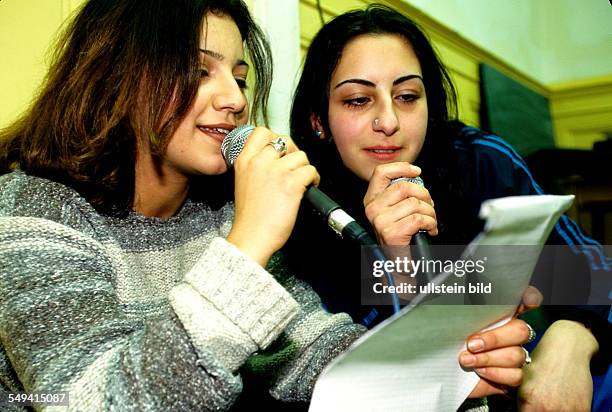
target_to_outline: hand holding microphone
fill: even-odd
[[[305,190],[302,190],[301,195],[310,203],[313,208],[327,223],[329,227],[342,237],[349,239],[363,245],[375,245],[376,243],[369,235],[366,230],[357,223],[354,219],[341,209],[339,205],[321,191],[315,186],[319,180],[318,172],[315,178],[310,181]],[[249,125],[245,125],[235,129],[227,135],[222,144],[221,150],[229,166],[235,165],[238,158],[247,158],[251,155],[241,155],[243,148],[246,149],[247,142],[257,129]],[[301,160],[306,163],[302,165],[308,167],[316,173],[316,169],[308,164],[308,160],[303,152],[297,152],[301,154]],[[275,142],[278,138],[273,141],[268,141],[267,144],[271,144],[279,152],[286,149],[279,150]],[[295,150],[298,150],[292,142],[290,143]],[[292,222],[295,223],[295,215]],[[241,168],[236,170],[240,172]]]
[[[374,228],[381,245],[400,246],[405,246],[409,245],[413,237],[421,231],[433,236],[437,235],[437,222],[432,198],[424,186],[400,178],[415,178],[419,176],[421,170],[416,166],[403,162],[377,165],[370,181],[364,200],[366,216]]]
[[[227,239],[236,246],[264,267],[272,254],[283,246],[293,229],[302,197],[308,186],[319,183],[319,176],[316,170],[309,162],[305,153],[299,150],[288,135],[280,138],[265,127],[248,128],[248,138],[234,154],[225,154],[227,162],[234,165],[235,173],[235,214],[234,223]]]

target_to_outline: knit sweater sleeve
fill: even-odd
[[[241,380],[234,372],[251,353],[268,345],[289,322],[297,310],[296,302],[272,277],[254,262],[242,262],[245,258],[227,250],[231,248],[221,238],[213,242],[184,281],[173,288],[170,299],[176,315],[134,320],[126,316],[109,280],[113,275],[113,264],[97,242],[65,227],[31,218],[5,218],[0,218],[1,335],[4,348],[24,388],[29,392],[69,392],[71,405],[78,410],[106,410],[111,404],[120,409],[225,409],[231,405],[241,390]],[[211,281],[201,281],[204,273]]]
[[[247,376],[256,376],[259,380],[267,378],[269,383],[269,392],[274,398],[285,401],[306,401],[310,400],[316,380],[326,365],[337,356],[343,352],[360,336],[366,331],[365,327],[354,323],[347,313],[331,314],[323,309],[320,298],[308,284],[296,278],[289,273],[281,252],[275,254],[268,265],[268,269],[291,294],[300,305],[300,311],[270,348],[260,351],[248,359],[243,370]]]
[[[71,410],[225,410],[232,405],[242,389],[242,381],[237,370],[249,355],[268,346],[289,323],[299,310],[296,301],[270,274],[221,238],[215,238],[183,280],[171,289],[167,303],[172,309],[146,316],[130,316],[125,303],[116,292],[116,275],[121,264],[113,255],[113,246],[95,238],[93,230],[76,230],[69,225],[35,216],[10,216],[5,196],[0,205],[0,257],[0,338],[2,343],[1,360],[11,365],[12,371],[2,375],[2,390],[54,393],[68,391]],[[65,208],[60,213],[71,215]]]

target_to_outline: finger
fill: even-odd
[[[412,236],[421,230],[424,230],[433,236],[437,235],[437,221],[430,216],[418,214],[412,214],[390,224],[380,223],[382,222],[376,219],[382,219],[378,217],[374,220],[373,224],[379,236],[385,239],[404,238],[407,236]],[[395,245],[397,246],[405,244],[403,243]]]
[[[420,214],[436,218],[435,210],[428,204],[419,199],[413,197],[401,200],[397,203],[386,205],[386,200],[382,199],[377,200],[366,207],[366,215],[376,228],[381,228],[396,223],[409,216],[415,214]]]
[[[269,144],[276,136],[273,132],[266,128],[262,127],[256,127],[246,141],[240,153],[234,163],[234,168],[237,170],[242,170],[255,159],[265,165],[268,161],[279,158],[280,154]]]
[[[435,219],[436,215],[435,209],[428,203],[418,198],[414,197],[409,197],[398,202],[396,206],[389,208],[389,212],[394,214],[397,218],[397,220],[412,214],[420,214],[424,215],[429,216]]]
[[[511,387],[518,387],[522,382],[523,376],[523,372],[521,368],[509,368],[489,367],[484,368],[476,368],[474,370],[480,377],[498,385],[503,385]]]
[[[382,235],[385,230],[392,230],[398,232],[409,233],[411,236],[423,229],[433,236],[438,235],[438,223],[434,217],[419,213],[415,213],[404,217],[391,223],[379,223],[375,218],[373,224]]]
[[[300,150],[293,140],[289,135],[276,135],[275,138],[279,138],[278,137],[282,138],[285,143],[287,147],[287,154],[292,153],[300,151]]]
[[[398,224],[400,227],[404,227],[408,230],[416,232],[422,230],[426,231],[429,235],[435,236],[438,234],[437,221],[435,217],[430,216],[423,214],[413,214],[399,221]]]
[[[392,224],[409,215],[418,213],[430,216],[436,218],[435,210],[431,204],[431,199],[428,191],[414,184],[401,181],[402,185],[415,186],[421,197],[412,196],[404,190],[397,190],[393,188],[394,185],[382,192],[368,204],[365,204],[365,213],[368,220],[374,224],[374,221],[377,217],[386,216],[385,221],[378,228],[384,227],[383,224]],[[423,198],[427,199],[424,202]]]
[[[460,354],[459,359],[460,364],[465,368],[479,368],[490,367],[513,368],[521,368],[525,362],[526,355],[524,350],[519,346],[510,346],[512,347],[503,348],[476,354],[471,353],[468,351],[464,351]]]
[[[240,155],[243,159],[252,157],[263,151],[271,153],[267,156],[270,157],[280,157],[279,155],[271,156],[270,154],[279,153],[275,150],[271,152],[267,149],[275,149],[269,143],[280,137],[285,143],[287,149],[287,153],[292,153],[300,150],[299,149],[290,136],[284,135],[279,135],[264,127],[255,127],[245,143]]]
[[[364,206],[367,208],[370,204],[374,204],[377,207],[392,206],[406,199],[414,198],[423,201],[432,207],[433,207],[433,201],[428,190],[422,186],[415,183],[405,181],[401,181],[388,187],[374,197],[364,198]]]
[[[432,206],[433,206],[433,201],[429,192],[425,187],[416,183],[407,181],[403,180],[405,181],[400,181],[388,187],[384,192],[391,192],[399,199],[414,197],[424,201]]]
[[[305,152],[298,150],[292,153],[288,153],[279,160],[279,166],[289,170],[294,170],[300,167],[305,166],[310,164],[309,160]]]
[[[270,141],[277,137],[272,131],[264,127],[255,127],[246,141],[242,150],[239,156],[245,158],[250,157],[262,151]]]
[[[251,155],[251,159],[256,159],[262,162],[266,162],[283,158],[288,155],[299,152],[294,143],[290,140],[289,136],[276,136],[273,134],[270,136],[275,136],[261,148],[259,152]],[[277,143],[280,138],[284,144],[284,148]],[[298,158],[304,158],[304,155]]]
[[[407,162],[395,162],[376,166],[370,179],[368,189],[364,198],[364,203],[369,203],[381,192],[387,188],[392,179],[403,177],[417,177],[421,172],[420,168]]]
[[[320,176],[315,167],[311,165],[307,165],[300,167],[291,172],[295,180],[299,185],[303,186],[304,190],[311,185],[318,185],[320,182]]]
[[[529,335],[529,329],[525,322],[519,319],[513,319],[504,325],[488,331],[476,334],[468,338],[467,343],[468,350],[472,353],[479,353],[485,351],[511,346],[520,345],[527,342]]]
[[[525,290],[522,297],[522,301],[517,310],[516,315],[519,315],[529,310],[539,307],[543,300],[543,296],[537,288],[533,286],[528,286]]]

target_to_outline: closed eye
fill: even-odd
[[[358,98],[354,98],[343,100],[343,104],[350,107],[359,107],[363,106],[369,102],[371,100],[367,97],[356,97]]]
[[[421,96],[419,96],[415,94],[402,94],[396,97],[403,103],[410,103],[418,99]]]
[[[245,90],[249,88],[248,87],[246,79],[239,78],[235,78],[235,80],[237,84],[241,90]]]

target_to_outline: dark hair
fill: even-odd
[[[58,41],[53,61],[42,89],[27,112],[0,135],[0,174],[18,168],[31,174],[53,179],[72,186],[100,211],[119,211],[125,213],[133,204],[135,159],[138,142],[149,141],[153,155],[158,158],[163,154],[172,135],[192,105],[200,80],[199,47],[202,21],[208,13],[230,16],[237,25],[255,70],[255,79],[252,118],[262,115],[267,122],[266,108],[272,74],[270,49],[261,31],[252,19],[246,6],[241,0],[116,0],[90,0],[83,7]]]
[[[320,171],[322,178],[322,184],[327,181],[337,190],[341,191],[352,186],[332,181],[336,179],[347,179],[347,174],[339,172],[338,165],[341,160],[334,145],[326,143],[313,135],[311,116],[315,115],[319,120],[327,137],[332,137],[328,121],[329,87],[332,75],[342,56],[342,52],[349,41],[359,36],[385,34],[399,35],[411,45],[420,63],[427,100],[429,117],[425,142],[417,161],[422,168],[426,185],[434,197],[437,190],[445,195],[450,191],[457,195],[460,191],[458,180],[453,175],[454,161],[452,147],[453,143],[451,134],[448,129],[449,121],[457,117],[456,93],[448,72],[441,62],[428,39],[418,25],[407,17],[389,7],[377,4],[373,4],[364,9],[351,11],[336,17],[322,27],[313,39],[306,56],[302,74],[295,93],[291,114],[290,127],[292,136],[300,147],[307,152],[311,161]],[[438,213],[447,206],[438,204],[436,208],[439,218],[446,213]]]

